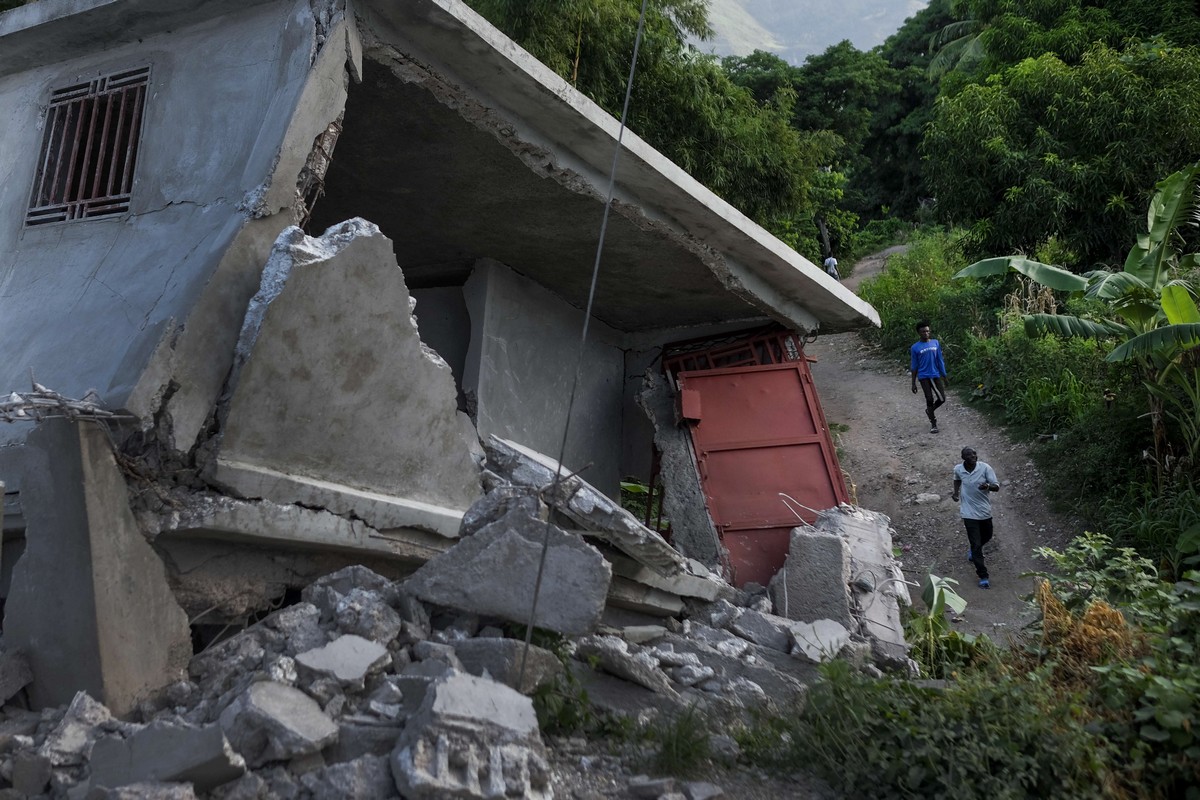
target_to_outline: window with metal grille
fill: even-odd
[[[117,215],[128,211],[150,71],[149,66],[98,78],[54,91],[51,97],[26,225],[30,226],[69,220]]]

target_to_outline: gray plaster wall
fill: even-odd
[[[84,689],[118,714],[125,714],[153,691],[182,677],[192,650],[187,617],[175,601],[168,584],[165,566],[146,540],[130,509],[125,481],[116,463],[106,431],[92,423],[53,419],[40,423],[30,437],[24,495],[28,523],[26,549],[17,566],[5,611],[4,634],[6,647],[23,649],[35,674],[29,696],[36,707],[69,703],[75,692]]]
[[[481,259],[463,289],[471,320],[471,341],[464,374],[463,390],[474,399],[477,428],[482,439],[491,434],[517,442],[557,459],[559,453],[578,357],[584,314],[551,292],[500,263]],[[564,462],[573,471],[592,463],[582,477],[612,498],[619,496],[624,353],[617,345],[620,336],[603,324],[592,319]]]
[[[7,121],[0,142],[0,335],[7,355],[0,364],[0,391],[27,388],[31,369],[40,383],[75,397],[94,387],[111,407],[124,407],[152,355],[188,321],[189,313],[225,253],[253,213],[263,213],[262,196],[306,83],[316,45],[316,28],[308,0],[247,7],[232,17],[213,19],[108,49],[98,41],[94,51],[74,59],[0,77],[0,117]],[[23,227],[51,90],[112,71],[146,65],[152,68],[130,212],[124,216]],[[0,425],[0,444],[24,439],[28,427]],[[264,235],[263,260],[273,235]]]
[[[418,324],[421,340],[438,353],[451,368],[457,385],[461,388],[470,344],[471,319],[461,287],[440,287],[412,290],[411,295],[417,301],[414,313]]]

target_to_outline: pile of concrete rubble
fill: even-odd
[[[531,698],[574,676],[602,712],[644,716],[695,707],[737,714],[743,708],[798,708],[819,663],[840,656],[871,672],[908,666],[896,611],[908,598],[890,553],[886,518],[851,508],[835,509],[793,532],[792,555],[771,586],[738,590],[687,559],[578,477],[558,478],[543,460],[497,439],[488,448],[487,494],[464,516],[461,540],[401,581],[391,581],[360,565],[328,574],[303,589],[301,598],[227,638],[215,640],[191,658],[187,679],[166,687],[123,721],[83,691],[66,707],[37,712],[20,709],[20,689],[30,678],[17,653],[0,654],[0,691],[6,704],[0,722],[0,798],[344,798],[554,798],[556,779]],[[689,599],[679,614],[651,619],[612,603],[613,564],[629,557],[676,585],[690,581]],[[638,797],[714,798],[721,790],[713,785],[631,780]],[[530,624],[558,635],[558,653],[524,642]]]

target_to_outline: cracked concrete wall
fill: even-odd
[[[313,139],[306,128],[318,128],[340,113],[347,51],[344,29],[335,47],[337,67],[311,80],[318,30],[309,1],[243,7],[233,18],[222,17],[0,78],[0,115],[9,122],[0,144],[0,336],[6,343],[6,358],[0,366],[0,390],[27,387],[31,368],[40,382],[73,397],[97,388],[105,404],[120,408],[133,400],[142,414],[160,397],[172,367],[170,347],[188,327],[207,328],[205,342],[186,340],[185,362],[200,350],[212,357],[221,341],[207,341],[207,333],[219,332],[230,307],[241,309],[257,284],[257,274],[277,230],[247,230],[248,217],[292,205],[295,176],[286,174],[297,158],[301,166]],[[44,105],[53,89],[111,71],[147,65],[152,69],[129,215],[23,228],[45,117]],[[191,313],[233,244],[243,245],[240,263],[225,268],[206,320],[197,320]],[[187,433],[194,436],[208,410],[186,409]],[[28,427],[2,426],[0,443],[24,440]],[[311,126],[292,124],[300,102],[310,103]],[[291,136],[297,143],[309,136],[302,155],[281,147]],[[144,378],[148,362],[161,359],[152,377]]]
[[[479,262],[464,289],[473,329],[464,378],[464,392],[474,400],[476,425],[482,438],[493,434],[556,457],[560,451],[569,398],[577,363],[584,314],[551,292],[500,263],[486,259]],[[591,463],[582,477],[612,498],[619,497],[622,410],[621,406],[624,354],[614,343],[620,336],[594,318],[590,327],[564,465],[575,471]]]

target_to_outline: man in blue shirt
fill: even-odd
[[[990,494],[1001,490],[993,467],[978,460],[976,452],[972,447],[964,447],[961,452],[962,464],[955,464],[952,499],[960,502],[960,513],[967,533],[969,544],[968,557],[975,567],[981,588],[990,588],[989,574],[984,559],[984,546],[992,539],[993,531]]]
[[[946,402],[944,379],[947,374],[942,351],[938,340],[930,338],[930,326],[928,321],[923,320],[915,325],[920,340],[910,347],[910,368],[912,380],[912,393],[916,393],[919,379],[926,401],[926,412],[931,424],[930,433],[939,433],[935,411]]]

